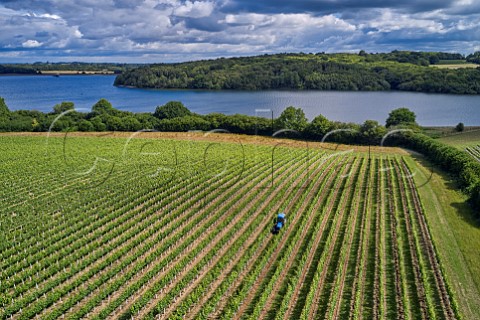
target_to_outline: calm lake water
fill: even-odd
[[[207,91],[185,90],[151,90],[113,87],[114,76],[93,76],[0,76],[0,96],[4,98],[10,110],[26,109],[47,112],[51,111],[54,105],[63,101],[73,101],[78,111],[90,110],[93,104],[101,98],[106,98],[118,109],[136,112],[153,112],[157,106],[172,100],[178,100],[185,104],[191,111],[202,114],[217,112],[228,114],[238,113],[251,115],[270,116],[272,110],[276,118],[287,107],[291,105],[302,108],[310,120],[321,113],[331,120],[361,123],[369,118],[384,123],[391,110],[400,107],[408,107],[417,114],[417,121],[422,125],[431,126],[454,125],[462,121],[465,125],[480,125],[480,95],[451,95],[404,92],[349,92],[327,91]]]

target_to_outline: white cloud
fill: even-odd
[[[38,40],[28,40],[24,42],[23,41],[22,46],[25,48],[34,48],[42,46],[42,43],[37,41]]]
[[[218,21],[221,23],[225,23],[235,25],[248,25],[263,26],[268,25],[273,23],[275,19],[271,15],[252,13],[248,13],[246,14],[230,14],[226,15],[225,19]]]
[[[214,7],[214,3],[209,1],[186,1],[183,5],[179,6],[174,9],[174,15],[182,17],[198,18],[210,16],[213,11]]]
[[[425,32],[432,33],[444,33],[448,31],[442,22],[431,19],[424,18],[420,16],[410,15],[396,12],[389,9],[383,9],[376,19],[372,20],[360,25],[361,28],[374,28],[381,32],[389,33],[388,32],[403,30],[415,29],[417,33]]]
[[[83,34],[77,29],[75,29],[74,34],[75,37],[78,38],[82,38],[83,36]]]

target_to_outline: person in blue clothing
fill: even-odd
[[[280,212],[275,220],[274,218],[274,225],[271,230],[272,234],[278,234],[281,228],[285,225],[286,221],[286,218],[284,213],[282,211],[281,214]]]

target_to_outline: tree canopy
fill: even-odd
[[[332,130],[333,126],[332,122],[328,120],[325,116],[321,115],[318,115],[309,123],[305,129],[305,132],[308,137],[322,137],[327,133]]]
[[[114,85],[145,88],[176,89],[241,90],[292,89],[299,90],[330,90],[357,91],[390,90],[417,91],[433,93],[451,93],[474,94],[480,93],[480,71],[471,68],[457,69],[432,68],[428,65],[447,60],[464,60],[464,56],[460,54],[435,52],[394,51],[390,53],[370,54],[360,50],[360,54],[348,54],[344,53],[332,54],[319,53],[315,54],[298,53],[265,55],[258,56],[186,62],[182,63],[145,65],[127,70],[116,77]]]
[[[190,116],[191,114],[190,110],[184,106],[182,102],[176,101],[169,101],[171,102],[167,102],[165,105],[159,106],[157,107],[153,115],[159,119],[171,119],[179,117]]]
[[[293,107],[294,106],[289,106],[282,112],[280,116],[277,120],[277,129],[289,129],[301,132],[307,127],[308,121],[302,109]]]
[[[74,103],[72,102],[63,102],[59,104],[56,104],[53,108],[53,112],[56,114],[60,114],[64,112],[69,110],[74,109]]]
[[[4,118],[9,116],[10,115],[10,111],[7,106],[4,100],[4,98],[0,97],[0,118]]]
[[[473,63],[480,64],[480,51],[476,51],[475,53],[471,54],[466,57],[466,61]]]
[[[386,126],[387,128],[392,126],[403,125],[409,125],[416,124],[416,114],[407,108],[399,108],[394,110],[390,112],[388,117],[386,121]]]
[[[91,111],[97,114],[112,114],[115,110],[112,105],[109,101],[103,98],[98,101],[98,102],[94,104]]]
[[[361,142],[369,144],[379,144],[381,137],[383,137],[386,133],[387,132],[385,128],[378,123],[378,121],[372,120],[366,120],[362,125],[360,129],[360,133],[361,135],[360,139],[362,140]]]

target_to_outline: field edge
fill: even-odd
[[[480,269],[474,255],[478,253],[480,246],[475,246],[480,243],[480,225],[472,219],[471,209],[466,201],[467,197],[453,187],[448,185],[452,183],[445,174],[436,169],[428,168],[427,162],[419,156],[406,157],[409,167],[417,169],[414,177],[419,192],[431,235],[449,290],[454,292],[452,299],[462,318],[475,320],[480,312]],[[429,182],[425,183],[430,176]]]

